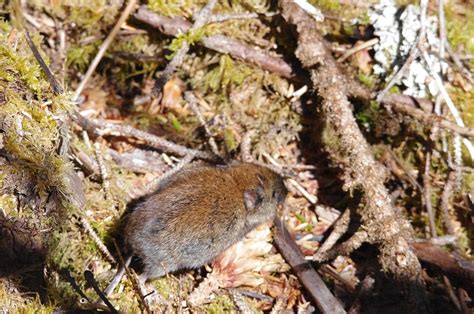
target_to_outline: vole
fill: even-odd
[[[265,167],[247,163],[238,163],[227,166],[218,166],[200,165],[187,167],[161,182],[157,190],[135,206],[126,219],[123,235],[127,253],[138,257],[143,268],[143,272],[140,276],[141,281],[156,278],[177,270],[198,268],[211,261],[226,249],[240,240],[257,225],[274,219],[278,207],[283,204],[287,194],[287,190],[280,175]],[[107,296],[114,287],[109,287],[105,292]]]

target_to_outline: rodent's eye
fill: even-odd
[[[274,200],[277,196],[277,192],[275,191],[274,192],[273,190],[272,197]]]

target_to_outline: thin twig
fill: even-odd
[[[431,157],[431,153],[427,152],[426,156],[425,167],[425,171],[423,177],[423,183],[424,187],[422,193],[423,191],[423,196],[428,215],[430,228],[431,232],[431,237],[437,237],[435,221],[432,204],[431,199],[431,192],[432,192],[431,188],[430,177]]]
[[[290,178],[286,180],[286,181],[295,187],[297,191],[301,193],[311,204],[316,204],[318,200],[317,197],[311,194],[299,183],[295,180],[291,178]]]
[[[442,65],[442,60],[444,60],[447,40],[446,31],[446,26],[444,10],[444,0],[438,0],[438,9],[439,31],[439,39],[440,37],[439,47],[440,71],[440,76],[444,78],[444,69]],[[435,105],[435,112],[437,115],[441,115],[442,96],[439,93],[436,98]]]
[[[473,77],[472,73],[469,68],[465,66],[463,62],[461,60],[453,50],[450,45],[449,42],[446,42],[446,48],[451,58],[454,62],[454,63],[465,77],[469,80],[470,83],[473,83]]]
[[[359,45],[357,45],[350,49],[345,52],[342,56],[337,59],[338,62],[342,62],[348,58],[352,55],[358,52],[368,48],[378,43],[379,39],[377,38],[373,38]]]
[[[40,54],[37,48],[33,42],[30,36],[28,31],[25,29],[26,40],[29,46],[32,51],[34,56],[40,65],[40,66],[45,73],[50,84],[55,94],[60,94],[64,93],[64,90],[60,83],[57,81],[54,75],[46,64],[44,60]]]
[[[241,295],[243,295],[260,300],[264,301],[265,302],[273,302],[274,299],[270,296],[253,291],[247,290],[245,290],[234,288],[231,289],[238,291]]]
[[[64,90],[60,83],[57,80],[54,75],[45,62],[31,38],[29,32],[25,29],[25,34],[26,40],[35,58],[46,75],[49,83],[53,90],[55,94],[59,95],[64,93]],[[64,156],[69,152],[70,145],[69,140],[68,128],[65,122],[65,116],[61,115],[56,118],[58,122],[58,129],[60,141],[58,152],[59,155]]]
[[[355,284],[352,281],[341,276],[331,265],[327,264],[322,264],[318,271],[321,273],[325,274],[340,282],[348,292],[353,293],[355,292],[356,288]]]
[[[163,87],[167,82],[178,67],[183,63],[184,59],[190,48],[190,42],[185,41],[179,49],[175,54],[171,61],[166,65],[165,69],[161,72],[159,77],[156,79],[154,88],[153,89],[153,94],[156,96],[160,94]],[[217,3],[217,0],[209,0],[202,10],[196,14],[194,23],[188,32],[192,32],[204,26],[207,21],[210,17],[211,13],[213,9]]]
[[[276,12],[258,13],[251,12],[249,13],[241,13],[229,14],[215,15],[211,17],[208,19],[208,23],[221,23],[229,20],[233,20],[252,19],[258,18],[261,16],[268,17],[272,17],[276,15],[277,14]]]
[[[465,127],[465,125],[459,112],[450,97],[441,79],[437,73],[433,69],[430,64],[428,53],[426,51],[422,51],[422,56],[425,62],[430,73],[434,80],[436,85],[445,101],[458,126]],[[469,152],[472,160],[474,160],[474,148],[472,144],[468,139],[464,138],[463,143]]]
[[[318,256],[318,261],[321,262],[328,260],[332,260],[338,256],[344,256],[349,254],[357,249],[365,242],[369,241],[369,234],[364,230],[359,230],[350,237],[349,239],[342,243],[335,246],[320,256]]]
[[[106,200],[109,199],[109,188],[110,184],[107,167],[106,166],[105,160],[100,149],[100,143],[96,142],[95,144],[94,142],[94,150],[96,158],[96,161],[98,165],[99,173],[101,178],[102,184],[104,191],[104,197]]]
[[[116,264],[116,261],[108,249],[94,230],[90,224],[87,218],[83,217],[81,219],[81,223],[84,228],[91,237],[94,242],[102,253],[110,263],[115,264]]]
[[[446,289],[447,295],[448,293],[449,298],[453,304],[454,304],[458,311],[461,311],[461,305],[459,300],[454,292],[453,288],[450,281],[447,277],[443,275],[443,281]]]
[[[455,235],[455,231],[454,227],[451,222],[450,206],[450,202],[453,191],[455,180],[456,175],[454,171],[449,173],[449,174],[442,193],[441,197],[441,201],[440,205],[442,220],[448,234],[451,235]]]
[[[151,314],[152,312],[150,309],[149,304],[146,302],[145,297],[142,291],[139,287],[140,282],[134,272],[132,274],[132,272],[128,266],[130,264],[131,258],[132,257],[128,257],[126,261],[124,259],[122,255],[119,247],[116,241],[114,239],[114,245],[119,258],[121,264],[124,268],[128,278],[132,284],[133,289],[136,294],[138,298],[142,303],[146,313]]]
[[[112,304],[100,289],[97,284],[97,283],[94,278],[94,276],[92,272],[88,270],[84,271],[84,276],[87,282],[89,283],[100,298],[110,310],[113,313],[118,313],[118,312],[114,307]]]
[[[217,160],[218,158],[212,154],[205,152],[188,148],[178,144],[173,143],[153,134],[140,130],[127,125],[121,125],[110,123],[100,119],[94,120],[88,119],[80,114],[78,112],[74,117],[78,124],[85,129],[96,134],[101,136],[105,135],[133,137],[137,139],[142,140],[149,145],[167,152],[174,153],[181,156],[192,155],[197,158],[208,160]]]
[[[187,91],[186,93],[185,91],[185,99],[188,103],[198,119],[199,123],[203,126],[205,131],[208,138],[209,144],[213,153],[217,156],[221,155],[220,154],[214,138],[205,119],[197,104],[197,100],[195,96],[192,92]]]
[[[319,261],[325,260],[326,253],[333,247],[336,243],[344,234],[347,230],[350,220],[350,210],[346,209],[344,212],[334,224],[334,227],[332,232],[316,252],[313,257],[314,260]]]
[[[453,143],[454,157],[453,164],[455,175],[454,185],[454,189],[458,191],[461,189],[462,179],[463,179],[462,174],[463,161],[462,158],[462,152],[461,137],[457,134],[455,134],[453,139]]]
[[[101,45],[96,55],[90,65],[88,69],[81,82],[77,88],[74,94],[72,99],[77,102],[79,97],[88,81],[108,48],[117,34],[120,29],[122,25],[128,17],[136,4],[137,0],[129,0],[128,3],[114,27],[107,37]]]

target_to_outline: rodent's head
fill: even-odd
[[[278,207],[283,205],[288,192],[284,184],[283,179],[280,175],[267,168],[253,165],[248,169],[249,185],[243,192],[244,204],[247,211],[246,220],[248,226],[254,226],[273,219],[275,217]]]

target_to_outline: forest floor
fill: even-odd
[[[50,313],[55,311],[158,312],[234,312],[309,313],[313,312],[390,313],[410,312],[473,313],[474,266],[472,252],[474,245],[474,89],[474,4],[469,1],[350,1],[338,0],[302,1],[167,1],[153,0],[37,1],[0,1],[0,312]],[[132,268],[104,304],[95,302],[121,263],[120,242],[121,218],[132,201],[152,191],[161,176],[185,164],[200,160],[213,163],[217,160],[263,163],[282,174],[290,193],[279,216],[286,227],[260,226],[204,268],[174,273],[146,283],[145,289],[160,296],[154,303],[140,293]],[[41,58],[52,72],[46,74]],[[39,49],[36,56],[29,40]]]

